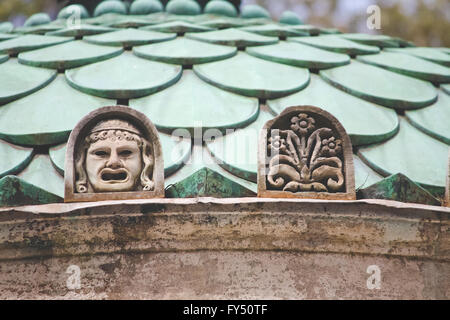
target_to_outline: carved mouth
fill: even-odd
[[[101,178],[104,182],[115,183],[120,183],[125,182],[128,178],[128,174],[125,169],[114,170],[108,169],[104,169],[101,174]]]

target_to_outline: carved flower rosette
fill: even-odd
[[[266,186],[268,190],[275,190],[293,192],[324,192],[333,193],[345,191],[345,176],[343,170],[343,142],[336,130],[332,129],[330,125],[324,125],[323,119],[318,119],[317,115],[306,112],[301,112],[288,118],[289,122],[279,128],[272,128],[268,131],[267,148],[267,161],[268,165],[266,179]]]

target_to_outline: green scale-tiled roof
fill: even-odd
[[[62,10],[57,20],[49,22],[45,16],[33,17],[26,26],[14,29],[9,23],[0,23],[0,206],[62,201],[65,148],[70,132],[78,121],[91,111],[102,106],[125,103],[148,116],[160,132],[165,164],[166,197],[212,196],[219,197],[256,196],[257,146],[258,132],[266,121],[293,105],[314,105],[329,111],[343,124],[353,143],[357,196],[436,204],[444,191],[448,150],[450,143],[450,48],[419,48],[404,40],[382,35],[342,34],[337,30],[302,24],[293,12],[285,12],[279,22],[269,19],[267,10],[253,5],[243,9],[240,17],[231,4],[218,0],[210,1],[204,11],[192,0],[174,0],[165,8],[156,0],[137,0],[129,7],[104,1],[92,17],[81,7],[81,24],[74,27],[65,22],[76,5]],[[215,139],[206,137],[208,129],[224,136]],[[400,184],[407,185],[401,192],[395,186]],[[175,139],[169,135],[174,132],[183,137]],[[204,138],[191,139],[185,135]]]

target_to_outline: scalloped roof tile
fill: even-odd
[[[289,106],[303,104],[317,105],[330,112],[340,120],[351,137],[354,147],[355,179],[359,197],[376,197],[372,191],[402,201],[413,198],[391,192],[393,184],[410,179],[410,190],[420,191],[416,201],[422,201],[424,193],[414,184],[418,183],[437,197],[442,197],[450,138],[449,125],[450,118],[449,48],[417,48],[407,41],[384,35],[339,34],[339,30],[322,28],[316,26],[279,24],[267,18],[228,17],[215,14],[181,15],[160,12],[140,15],[106,13],[94,18],[82,19],[80,28],[70,28],[63,19],[40,25],[13,30],[9,24],[0,24],[0,174],[0,206],[62,201],[65,146],[69,132],[82,116],[99,106],[125,103],[147,114],[160,130],[196,133],[201,129],[218,129],[225,135],[214,140],[173,140],[168,134],[160,133],[165,161],[167,196],[256,196],[256,154],[258,131],[266,121]],[[44,35],[22,35],[16,32],[48,33]],[[396,172],[407,176],[406,180],[400,175],[383,179]],[[103,45],[93,44],[87,41],[98,41]]]

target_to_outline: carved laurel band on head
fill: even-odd
[[[279,115],[265,124],[260,134],[258,157],[258,196],[265,197],[318,198],[325,199],[355,199],[354,176],[351,142],[343,127],[336,118],[327,112],[319,108],[311,106],[288,107]]]

